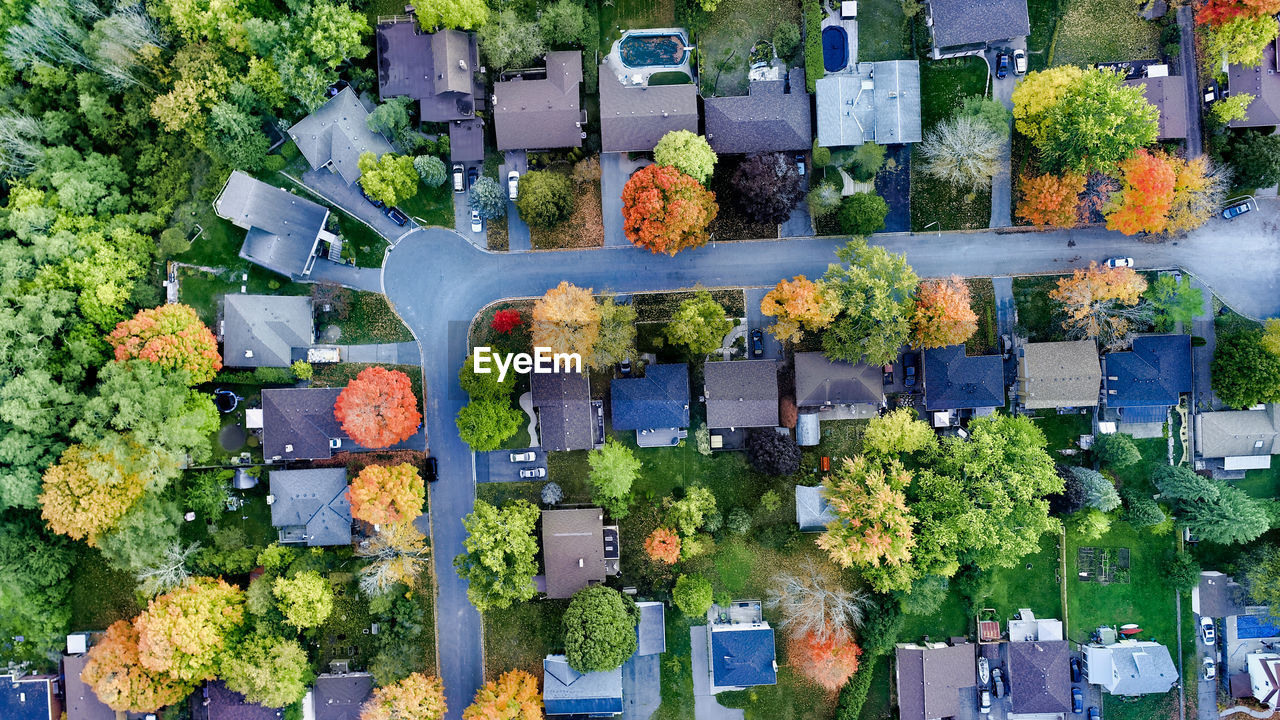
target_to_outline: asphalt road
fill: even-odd
[[[826,270],[843,238],[813,238],[715,244],[669,257],[630,247],[508,255],[483,252],[451,230],[432,227],[406,237],[389,254],[383,272],[383,290],[422,346],[426,397],[425,420],[431,452],[439,461],[440,481],[431,485],[431,526],[438,585],[437,638],[450,718],[458,718],[483,680],[482,619],[466,598],[466,584],[454,571],[452,559],[462,551],[465,532],[460,519],[472,510],[475,494],[474,456],[457,435],[454,417],[466,399],[457,381],[457,370],[465,358],[468,321],[483,307],[502,298],[538,296],[565,279],[579,286],[620,293],[682,289],[699,284],[709,287],[765,287],[797,274],[816,277]],[[1277,240],[1276,200],[1263,200],[1264,208],[1229,222],[1216,220],[1185,239],[1155,245],[1097,228],[1043,233],[986,232],[874,236],[873,243],[904,254],[921,277],[950,275],[989,276],[1063,272],[1117,255],[1133,256],[1139,269],[1180,266],[1199,277],[1234,308],[1253,317],[1280,316],[1280,244]]]

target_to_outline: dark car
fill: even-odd
[[[1070,666],[1071,682],[1078,683],[1082,681],[1082,674],[1081,663],[1079,659],[1073,657],[1070,661]]]
[[[894,380],[894,366],[891,364],[885,364],[882,369],[882,379],[883,385],[888,386],[893,384]]]
[[[1072,688],[1072,711],[1074,714],[1078,714],[1082,713],[1084,708],[1083,693],[1079,688]]]
[[[917,364],[915,355],[909,355],[904,358],[904,386],[910,388],[916,386],[917,374]]]
[[[1002,79],[1007,77],[1010,67],[1010,58],[1008,54],[1003,52],[998,54],[997,59],[996,77]]]
[[[1224,219],[1230,219],[1249,212],[1253,209],[1253,203],[1247,200],[1246,202],[1235,204],[1224,209],[1221,214]]]
[[[438,460],[434,457],[428,457],[426,460],[426,464],[425,473],[427,482],[434,482],[438,480]]]
[[[1000,668],[993,668],[991,674],[994,691],[996,698],[1002,698],[1005,694],[1005,685],[1003,681],[1003,674]]]
[[[620,375],[625,378],[630,377],[632,372],[632,365],[630,359],[625,359],[618,364],[618,370]]]
[[[764,353],[763,342],[763,336],[762,331],[758,329],[753,329],[750,334],[751,344],[751,351],[752,357],[758,358],[762,357]]]
[[[378,208],[385,208],[385,203],[381,201],[371,198],[362,188],[361,193],[366,200]]]
[[[476,167],[472,167],[467,169],[467,187],[470,188],[479,177],[479,172]]]
[[[404,226],[408,220],[408,216],[397,208],[393,207],[386,209],[385,214],[398,226]]]
[[[1088,710],[1088,720],[1100,720],[1100,713],[1097,707],[1090,707]]]

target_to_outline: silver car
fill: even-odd
[[[513,201],[517,200],[518,194],[519,172],[515,170],[511,170],[508,174],[507,179],[509,199]]]
[[[535,467],[533,468],[525,468],[520,470],[519,474],[521,478],[542,478],[546,476],[546,468],[542,467]]]
[[[516,463],[519,462],[533,462],[536,458],[536,453],[533,451],[518,452],[512,452],[509,456],[510,462]]]

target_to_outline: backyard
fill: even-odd
[[[861,0],[859,7],[857,47],[858,45],[858,62],[870,62],[912,58],[912,21],[903,14],[903,3],[898,0]],[[925,61],[922,66],[931,61]]]
[[[600,45],[600,53],[601,57],[609,53],[613,42],[617,40],[625,29],[672,27],[675,23],[675,0],[612,0],[612,2],[602,2],[599,7]]]
[[[1156,23],[1144,20],[1138,15],[1138,6],[1131,0],[1063,0],[1065,5],[1051,49],[1050,65],[1091,65],[1096,63],[1160,57],[1159,28]],[[1033,25],[1033,40],[1040,40],[1035,34]]]
[[[719,5],[694,40],[699,47],[703,75],[700,79],[703,95],[724,96],[747,95],[749,56],[755,41],[770,40],[775,28],[784,22],[800,23],[799,0],[733,0]],[[781,57],[781,61],[790,63],[795,57],[794,52],[791,57]]]
[[[922,170],[922,156],[916,144],[911,163],[911,230],[917,232],[984,228],[989,225],[991,210],[990,185],[973,188],[954,185],[937,180]],[[930,60],[921,63],[922,125],[926,136],[933,125],[951,116],[964,97],[985,95],[987,85],[987,68],[985,62],[975,56],[948,60]]]

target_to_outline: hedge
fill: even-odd
[[[823,52],[821,34],[821,24],[823,19],[822,0],[803,0],[803,8],[805,27],[805,56],[806,84],[808,92],[813,93],[816,87],[816,80],[824,76]]]
[[[839,693],[834,720],[858,720],[869,690],[875,667],[880,655],[866,652],[861,659],[859,667],[852,678],[845,683]]]

